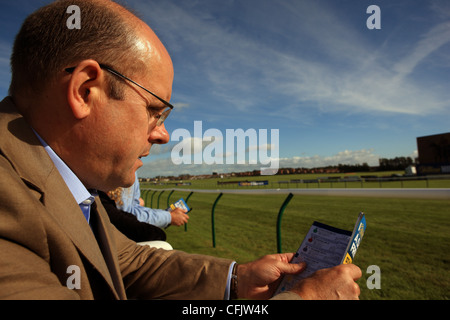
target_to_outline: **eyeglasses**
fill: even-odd
[[[141,85],[122,74],[115,70],[103,64],[99,64],[100,68],[104,69],[112,74],[121,78],[127,80],[137,86],[144,90],[163,103],[166,107],[161,113],[155,114],[150,112],[148,107],[147,109],[151,118],[156,118],[156,126],[161,126],[169,115],[171,111],[174,107],[168,102],[158,96]],[[72,73],[76,67],[65,68],[65,72]]]

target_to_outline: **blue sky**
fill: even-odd
[[[193,1],[151,0],[130,0],[125,3],[151,26],[166,46],[173,59],[175,71],[172,100],[175,109],[165,124],[169,134],[178,129],[188,129],[194,137],[194,121],[202,121],[203,130],[216,129],[225,136],[226,129],[255,129],[279,130],[279,167],[308,167],[366,162],[377,166],[379,157],[417,156],[416,137],[450,131],[450,2],[445,0],[412,1],[404,0],[281,0],[203,0]],[[173,165],[170,151],[179,142],[171,141],[168,145],[154,147],[138,173],[142,177],[236,171],[261,168],[261,164],[211,164]],[[1,1],[0,26],[0,94],[5,97],[9,83],[9,57],[13,40],[24,18],[35,9],[48,1]],[[367,29],[366,20],[371,16],[366,11],[370,5],[378,5],[381,11],[381,29]]]

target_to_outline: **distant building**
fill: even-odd
[[[450,133],[441,134],[419,137],[417,138],[418,154],[418,159],[417,174],[421,175],[430,174],[439,174],[450,173]]]

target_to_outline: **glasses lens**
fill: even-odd
[[[164,110],[160,115],[157,121],[156,126],[161,126],[164,122],[166,118],[167,118],[171,111],[171,108],[168,108]]]

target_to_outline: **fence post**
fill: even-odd
[[[144,200],[144,204],[147,205],[147,199],[148,193],[152,190],[150,189],[145,189],[141,190],[141,195]]]
[[[153,200],[154,194],[158,191],[156,190],[152,193],[150,207],[153,208]]]
[[[188,196],[187,196],[185,201],[187,205],[189,199],[193,193],[193,191],[191,191]],[[187,224],[186,222],[184,226],[185,232],[187,232]]]
[[[282,253],[281,242],[281,219],[283,214],[286,207],[292,198],[294,194],[290,193],[289,194],[285,200],[280,208],[277,220],[277,251],[278,253]]]
[[[215,232],[215,216],[214,218],[215,208],[217,203],[221,197],[222,197],[223,193],[220,193],[216,199],[213,205],[211,215],[212,233],[212,237],[213,245],[214,249],[216,247]]]
[[[167,201],[167,208],[171,207],[170,206],[170,198],[174,191],[173,189],[168,196]]]
[[[161,191],[161,192],[158,197],[157,202],[157,209],[159,209],[159,203],[161,195],[163,194],[165,190]]]
[[[189,199],[194,192],[192,190],[186,198],[185,202],[187,203]]]

